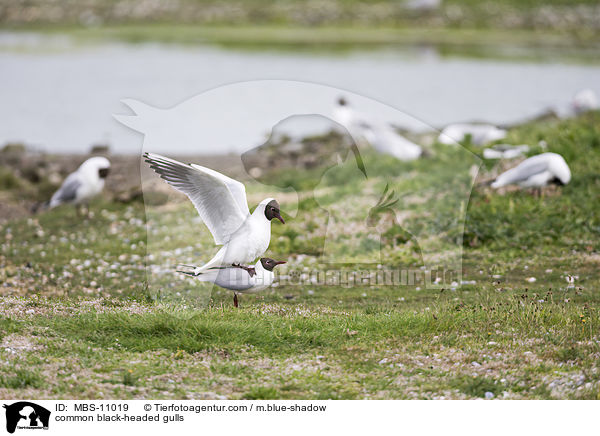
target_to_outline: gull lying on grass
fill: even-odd
[[[506,130],[502,129],[490,124],[460,123],[455,124],[450,124],[444,128],[438,138],[439,142],[446,145],[452,145],[465,140],[467,136],[471,136],[471,142],[476,145],[482,145],[496,140],[503,139],[506,135]]]
[[[489,148],[483,149],[483,157],[486,159],[512,159],[520,156],[528,152],[530,148],[529,146],[524,144],[515,146],[506,144],[499,144]]]
[[[144,156],[150,167],[172,186],[183,193],[190,199],[214,238],[215,244],[223,246],[211,260],[198,269],[199,273],[214,267],[233,266],[247,270],[251,275],[255,272],[253,267],[246,266],[267,251],[271,237],[271,221],[274,217],[284,223],[278,202],[271,197],[262,201],[251,215],[248,207],[245,188],[243,184],[211,169],[193,164],[186,164],[152,153],[145,153]]]
[[[333,119],[347,130],[353,138],[358,141],[361,141],[365,139],[364,135],[363,126],[369,124],[366,117],[352,108],[344,97],[340,97],[337,101],[332,113]]]
[[[367,140],[378,152],[390,155],[402,161],[409,161],[417,159],[422,155],[423,151],[421,147],[396,132],[391,126],[385,125],[376,125],[372,124],[363,126],[363,134]]]
[[[103,157],[92,157],[83,162],[77,170],[66,177],[61,186],[44,206],[51,209],[60,205],[65,204],[84,205],[88,203],[90,199],[100,194],[103,188],[110,169],[110,164],[109,160]]]
[[[179,272],[196,278],[201,281],[207,282],[211,282],[223,288],[234,291],[234,306],[238,307],[237,293],[256,293],[265,289],[273,283],[274,277],[273,269],[278,265],[287,263],[284,261],[276,261],[270,258],[262,258],[254,265],[255,274],[252,274],[248,271],[233,267],[217,267],[209,268],[208,270],[188,265],[180,265],[180,267],[188,268],[192,268],[192,271],[176,270]]]
[[[365,140],[379,152],[393,156],[399,160],[408,161],[418,159],[422,154],[422,148],[418,145],[405,138],[395,131],[393,127],[386,124],[370,121],[363,115],[351,108],[347,101],[342,97],[338,99],[337,104],[333,111],[333,118],[340,124],[346,128],[353,138],[359,141]]]
[[[522,187],[533,188],[540,188],[551,184],[566,185],[571,180],[571,173],[567,164],[562,156],[555,153],[548,152],[528,158],[515,167],[499,175],[491,184],[491,188],[498,188],[513,184],[517,184]]]

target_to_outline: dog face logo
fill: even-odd
[[[6,428],[9,433],[14,433],[17,428],[22,429],[48,429],[50,416],[51,412],[43,407],[31,402],[21,401],[23,402],[17,402],[10,405],[2,405],[6,410]]]

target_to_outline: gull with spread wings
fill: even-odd
[[[212,259],[202,266],[197,268],[196,272],[206,271],[210,268],[235,266],[247,270],[252,277],[256,270],[249,265],[266,251],[269,245],[271,236],[271,219],[276,218],[285,224],[281,216],[278,202],[271,197],[262,201],[251,215],[247,203],[245,187],[242,183],[211,169],[194,164],[187,164],[153,153],[145,153],[144,158],[151,168],[172,186],[187,196],[193,204],[214,238],[215,244],[223,246]]]

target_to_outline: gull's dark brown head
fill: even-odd
[[[270,221],[274,218],[276,218],[280,220],[284,225],[286,223],[285,222],[281,216],[280,213],[280,207],[277,201],[276,200],[272,200],[266,205],[265,210],[265,217]]]
[[[260,261],[264,269],[269,271],[273,271],[273,269],[278,265],[287,263],[284,261],[276,261],[270,258],[261,258]]]

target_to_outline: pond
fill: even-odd
[[[92,144],[108,143],[121,153],[134,153],[140,150],[141,136],[118,123],[111,115],[129,112],[119,100],[133,98],[161,108],[168,108],[204,91],[227,84],[258,79],[282,79],[312,82],[341,88],[385,103],[436,128],[452,122],[476,120],[497,123],[513,123],[536,115],[549,108],[565,112],[574,93],[583,88],[590,88],[600,94],[600,66],[587,64],[543,63],[502,60],[449,58],[440,56],[432,49],[355,51],[335,54],[297,52],[247,51],[201,46],[182,46],[162,44],[125,44],[121,43],[77,44],[55,37],[50,43],[44,36],[5,33],[0,36],[0,143],[23,142],[38,149],[53,152],[87,152]],[[240,136],[236,142],[239,151],[249,148],[248,139]],[[252,121],[253,113],[249,109],[246,122]],[[214,148],[198,151],[215,152]]]

